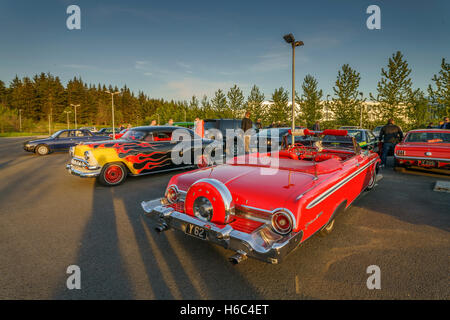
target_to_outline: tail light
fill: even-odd
[[[287,212],[283,211],[278,211],[273,214],[272,219],[272,227],[274,230],[276,232],[283,235],[287,234],[292,231],[293,227],[293,221],[291,217]]]
[[[179,198],[179,193],[178,188],[174,185],[170,185],[166,190],[165,196],[168,202],[172,204],[178,202]]]
[[[398,150],[397,149],[396,154],[400,156],[404,156],[406,154],[404,150]]]

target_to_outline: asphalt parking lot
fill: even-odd
[[[158,174],[143,177],[129,178],[124,184],[114,188],[101,187],[92,179],[82,179],[68,174],[65,167],[70,155],[61,153],[40,157],[22,150],[23,138],[0,138],[0,299],[449,299],[450,205],[450,193],[432,191],[434,184],[440,178],[399,173],[389,168],[383,170],[383,178],[374,190],[361,196],[337,221],[334,232],[327,237],[313,237],[293,253],[280,265],[271,265],[254,260],[248,260],[236,266],[230,264],[227,259],[233,252],[173,231],[158,235],[144,216],[139,202],[162,196],[167,183],[174,173]],[[367,278],[366,267],[377,264],[381,271],[381,290],[369,290],[366,285]],[[68,265],[78,265],[81,270],[81,290],[69,290],[66,286]]]

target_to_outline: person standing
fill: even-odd
[[[242,120],[241,128],[244,132],[244,139],[245,153],[249,153],[250,137],[250,133],[246,131],[248,131],[253,128],[253,123],[250,118],[250,113],[248,110],[245,114],[245,116]]]
[[[173,126],[174,121],[172,120],[174,119],[169,119],[168,124],[169,126]]]
[[[157,124],[156,120],[152,120],[150,126],[156,126]]]
[[[450,118],[446,117],[445,116],[443,124],[439,127],[442,129],[450,129],[450,124],[449,119]]]
[[[320,125],[319,121],[316,121],[312,128],[313,131],[320,131]]]
[[[203,138],[204,136],[204,129],[203,120],[201,120],[197,117],[196,116],[194,123],[194,132],[198,135]]]
[[[433,122],[430,122],[426,128],[428,129],[432,129],[433,127]]]
[[[256,128],[258,132],[262,129],[262,119],[258,119],[256,122]]]
[[[395,145],[403,140],[403,133],[401,129],[395,124],[393,119],[389,119],[387,124],[380,129],[379,141],[383,143],[381,158],[382,163],[382,167],[386,167],[387,157],[391,150],[394,151]]]

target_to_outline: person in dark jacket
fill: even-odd
[[[433,127],[433,122],[430,122],[426,128],[428,129],[432,129]]]
[[[394,124],[394,119],[389,119],[387,124],[380,129],[379,140],[381,142],[383,142],[382,152],[381,156],[382,166],[386,166],[387,157],[390,152],[394,150],[396,144],[403,140],[403,134],[402,130],[398,126]]]
[[[247,133],[247,131],[253,128],[253,123],[250,118],[250,113],[248,110],[245,114],[245,116],[242,120],[241,128],[244,132],[244,140],[245,152],[248,153],[249,153],[250,138],[250,134]]]
[[[320,131],[320,125],[319,121],[316,121],[312,128],[313,131]]]
[[[439,127],[442,129],[450,129],[450,125],[449,118],[447,117],[444,118],[444,123]]]

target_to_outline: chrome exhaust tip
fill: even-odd
[[[156,232],[157,231],[159,233],[161,233],[169,229],[167,225],[165,224],[161,224],[154,228]]]
[[[248,259],[247,255],[244,253],[237,253],[229,258],[228,259],[231,264],[236,265]]]

